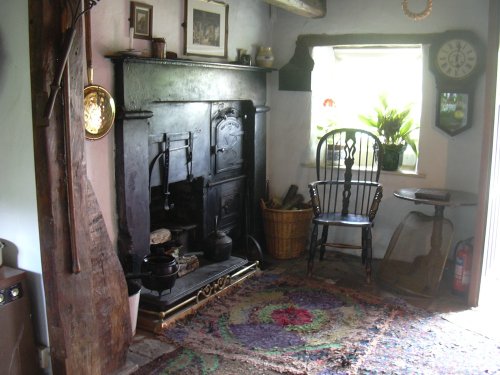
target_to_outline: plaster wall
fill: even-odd
[[[393,231],[409,211],[418,210],[433,215],[433,207],[416,206],[409,202],[400,200],[393,196],[393,190],[404,187],[431,187],[463,190],[478,193],[479,170],[483,123],[484,77],[480,77],[475,93],[473,128],[451,138],[435,126],[436,92],[434,77],[425,65],[423,72],[423,103],[420,138],[420,155],[417,175],[407,175],[391,172],[383,172],[381,178],[384,188],[384,197],[377,216],[373,236],[375,257],[380,258],[384,256]],[[382,0],[327,0],[327,16],[321,19],[311,19],[300,17],[282,10],[277,10],[273,26],[273,48],[275,56],[275,66],[279,68],[286,64],[293,55],[297,36],[303,34],[341,34],[374,33],[403,34],[439,32],[451,29],[471,29],[486,43],[488,16],[488,1],[448,0],[434,2],[431,15],[422,21],[414,21],[403,14],[400,3]],[[306,165],[309,156],[308,147],[310,120],[310,92],[278,91],[278,72],[273,72],[271,79],[270,105],[272,109],[268,123],[268,176],[271,182],[271,192],[279,196],[285,193],[290,184],[296,183],[307,197],[307,182],[315,180],[315,171]],[[455,235],[452,243],[473,236],[476,214],[475,207],[446,208],[445,214],[455,225]],[[344,237],[356,236],[353,241],[359,241],[359,233],[351,234],[344,231]],[[428,55],[428,45],[423,52]]]
[[[94,83],[104,86],[113,94],[114,76],[112,62],[104,56],[110,55],[129,48],[129,28],[130,0],[115,0],[113,1],[100,1],[92,11],[92,19]],[[237,48],[245,48],[253,57],[259,45],[267,45],[271,43],[272,30],[270,20],[269,6],[260,0],[225,0],[229,6],[228,23],[228,61],[235,61],[237,53]],[[86,142],[87,167],[89,178],[92,183],[102,211],[111,240],[116,244],[117,236],[117,229],[114,160],[114,127],[107,136],[99,140]],[[179,58],[217,62],[222,60],[216,58],[189,56],[183,56],[184,36],[184,30],[182,26],[184,19],[184,0],[149,0],[144,2],[153,6],[153,37],[162,37],[166,39],[167,50],[177,53]],[[142,51],[145,55],[150,54],[151,45],[149,41],[134,39],[133,45],[134,49]]]
[[[28,0],[0,1],[0,14],[8,15],[0,25],[0,170],[1,174],[0,193],[0,239],[6,246],[3,251],[3,265],[26,270],[28,274],[28,282],[34,315],[35,333],[39,343],[48,346],[48,340],[39,239],[35,180],[31,101],[29,46],[28,17]]]

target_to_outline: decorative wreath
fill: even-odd
[[[414,19],[412,20],[418,21],[423,19],[430,15],[430,14],[432,10],[432,0],[427,0],[427,3],[425,8],[422,12],[418,13],[413,12],[409,10],[408,4],[408,0],[403,0],[402,2],[402,6],[404,14],[408,17]]]

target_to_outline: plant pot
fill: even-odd
[[[388,171],[396,171],[402,164],[403,159],[403,155],[406,145],[393,145],[383,144],[384,154],[382,166],[382,169]]]

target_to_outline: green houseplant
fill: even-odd
[[[411,106],[407,106],[401,110],[389,106],[387,99],[385,95],[380,95],[380,106],[375,109],[375,116],[368,116],[360,115],[359,118],[366,124],[376,129],[383,145],[384,151],[383,170],[396,170],[401,166],[402,160],[402,155],[408,145],[417,156],[418,155],[417,146],[415,140],[412,136],[412,133],[419,128],[410,117]]]

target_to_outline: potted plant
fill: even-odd
[[[376,128],[384,149],[384,157],[382,169],[392,171],[396,170],[401,166],[402,160],[402,156],[408,144],[416,155],[418,155],[416,143],[412,136],[412,132],[419,128],[410,117],[411,106],[407,106],[401,110],[389,106],[385,95],[380,95],[380,106],[375,109],[376,115],[371,117],[360,115],[359,117],[363,122],[372,127]]]

